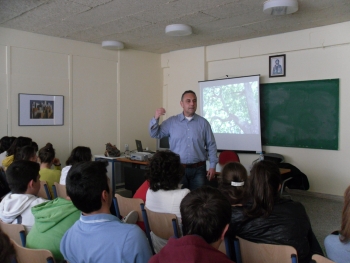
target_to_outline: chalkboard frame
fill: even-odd
[[[261,84],[260,89],[260,93],[262,144],[265,146],[275,146],[318,149],[338,150],[339,138],[339,79],[329,79],[325,80],[314,80],[308,81],[288,82]]]

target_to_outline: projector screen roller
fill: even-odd
[[[215,137],[218,150],[229,150],[255,152],[262,152],[261,139],[260,112],[259,79],[259,74],[253,76],[204,81],[199,81],[200,95],[200,109],[201,115],[208,120],[212,128]]]

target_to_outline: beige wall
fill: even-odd
[[[310,183],[310,191],[338,195],[342,195],[347,186],[350,185],[349,166],[348,156],[350,156],[350,138],[347,134],[350,127],[350,120],[347,116],[350,107],[346,100],[350,97],[350,76],[349,72],[350,64],[350,35],[345,33],[350,31],[350,22],[289,33],[224,44],[172,52],[162,55],[162,65],[164,76],[164,93],[168,95],[162,101],[167,105],[173,115],[181,110],[176,105],[183,90],[190,88],[198,92],[197,80],[210,79],[224,78],[227,74],[231,77],[261,74],[260,83],[285,82],[336,78],[340,78],[340,120],[339,151],[278,147],[262,147],[266,152],[279,153],[285,156],[287,162],[292,163],[308,176]],[[274,78],[268,78],[268,67],[269,55],[286,54],[286,77]],[[258,157],[253,154],[240,154],[241,162],[245,165],[249,165]]]
[[[162,72],[160,68],[160,55],[132,50],[121,51],[119,60],[120,66],[119,100],[118,104],[119,108],[118,113],[120,113],[118,125],[120,137],[121,148],[124,152],[124,145],[129,144],[129,150],[136,149],[135,139],[140,139],[144,148],[147,147],[155,151],[156,147],[156,140],[150,137],[148,131],[148,124],[153,115],[156,108],[162,100]]]
[[[91,147],[93,154],[103,154],[105,147],[105,143],[110,142],[120,147],[121,142],[124,151],[124,142],[132,143],[131,148],[135,146],[135,139],[139,138],[145,141],[145,145],[154,148],[156,143],[147,135],[147,124],[153,113],[155,101],[161,101],[162,95],[162,72],[160,68],[160,55],[143,52],[129,51],[115,51],[105,50],[99,45],[51,37],[13,30],[0,27],[0,123],[0,135],[21,136],[29,136],[42,147],[48,142],[53,143],[57,155],[64,163],[73,147],[83,145]],[[18,93],[64,95],[64,126],[18,126]],[[120,95],[125,96],[125,100],[120,99]]]

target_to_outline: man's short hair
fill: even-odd
[[[187,90],[182,94],[181,98],[181,102],[182,101],[185,94],[191,93],[195,95],[196,97],[196,93],[194,91],[190,90]]]
[[[24,160],[21,160],[13,162],[6,171],[6,177],[10,188],[13,194],[23,194],[27,189],[28,184],[32,179],[35,183],[36,182],[39,174],[40,166],[38,163],[30,161]]]
[[[226,225],[230,223],[231,213],[231,206],[229,202],[219,190],[208,186],[204,186],[191,192],[184,197],[180,205],[180,209],[182,220],[183,235],[198,235],[205,239],[205,241],[209,244],[216,242],[221,236]]]
[[[85,213],[90,213],[98,210],[102,207],[101,196],[102,192],[105,190],[109,193],[108,177],[107,176],[106,162],[98,162],[90,161],[88,162],[78,163],[72,166],[68,173],[66,181],[66,185],[67,195],[69,196],[76,208],[80,210]]]

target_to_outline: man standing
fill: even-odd
[[[170,150],[176,153],[180,156],[182,165],[185,167],[185,175],[182,180],[183,188],[189,188],[191,191],[204,185],[215,176],[215,168],[218,160],[216,142],[209,123],[206,119],[196,114],[195,114],[197,107],[197,99],[196,94],[191,90],[183,92],[181,99],[180,104],[183,109],[183,113],[171,117],[164,121],[159,126],[159,117],[166,112],[164,108],[159,108],[156,110],[154,118],[151,119],[149,126],[149,133],[152,138],[158,138],[169,137]],[[208,173],[206,170],[206,164],[207,154],[206,149],[208,152],[210,163],[210,167]]]

